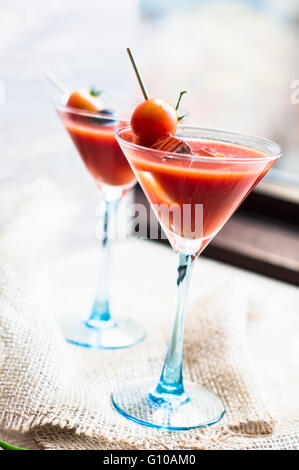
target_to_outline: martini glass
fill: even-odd
[[[132,129],[128,127],[116,131],[116,137],[165,232],[177,256],[177,297],[172,327],[165,360],[160,379],[145,378],[135,382],[124,384],[114,391],[112,399],[115,408],[127,418],[145,426],[175,430],[185,430],[210,425],[220,420],[226,411],[222,402],[215,394],[196,383],[183,381],[182,368],[184,317],[189,284],[193,266],[197,257],[221,228],[252,189],[281,155],[280,147],[274,143],[260,138],[229,132],[185,126],[179,127],[176,137],[188,142],[193,151],[193,155],[170,153],[140,146],[133,143]]]
[[[128,319],[120,318],[115,319],[111,317],[108,292],[108,278],[111,241],[114,237],[115,233],[117,211],[120,200],[136,184],[136,179],[114,136],[115,131],[128,123],[125,117],[118,117],[108,113],[95,113],[66,106],[68,96],[64,96],[56,102],[56,109],[75,145],[87,169],[93,178],[105,203],[103,222],[102,251],[102,263],[95,300],[91,311],[87,317],[78,318],[72,314],[62,319],[62,327],[66,340],[80,346],[111,349],[124,348],[131,346],[143,340],[145,335],[143,328],[136,323]]]

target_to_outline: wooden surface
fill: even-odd
[[[299,285],[299,245],[298,228],[286,226],[257,217],[253,215],[249,216],[241,212],[233,217],[219,233],[211,244],[206,250],[205,255],[267,276],[297,285]]]
[[[298,226],[282,223],[278,220],[261,216],[252,212],[239,209],[226,224],[206,248],[201,256],[206,256],[258,273],[293,284],[299,285],[299,247]],[[149,205],[141,189],[137,187],[135,197],[137,202],[143,204],[147,207],[147,215],[148,233],[150,233],[150,228]],[[163,243],[169,243],[164,238]]]

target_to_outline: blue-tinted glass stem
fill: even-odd
[[[105,207],[103,221],[102,251],[100,276],[98,281],[98,285],[95,299],[90,316],[86,322],[86,325],[90,327],[100,328],[105,327],[112,326],[113,321],[111,319],[108,294],[109,280],[109,268],[110,260],[111,242],[115,232],[116,224],[116,219],[118,204],[119,200],[111,202],[109,201],[105,201]]]
[[[164,397],[166,401],[171,401],[171,397],[176,398],[180,398],[184,396],[184,391],[182,371],[183,351],[184,317],[193,263],[196,257],[180,253],[176,255],[178,257],[177,280],[177,289],[176,304],[173,322],[165,360],[160,380],[154,392],[150,394],[151,398],[160,401]]]

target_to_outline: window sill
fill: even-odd
[[[292,284],[299,286],[299,268],[298,205],[288,200],[278,199],[271,193],[267,193],[265,185],[259,185],[259,190],[252,193],[207,247],[202,255],[251,271]],[[140,187],[137,187],[135,195],[136,202],[150,206]],[[297,217],[294,224],[289,223],[297,213]],[[169,243],[164,239],[160,239],[161,243]],[[149,234],[149,219],[148,215],[147,225]]]

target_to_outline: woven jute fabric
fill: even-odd
[[[148,332],[146,341],[127,350],[105,351],[94,351],[69,345],[64,341],[55,318],[28,297],[9,262],[1,255],[0,277],[0,427],[8,431],[28,432],[43,449],[195,449],[236,448],[297,448],[299,440],[296,428],[289,428],[287,433],[268,409],[247,345],[247,320],[252,304],[251,300],[241,287],[242,283],[215,280],[212,286],[202,281],[201,289],[197,290],[198,278],[196,274],[193,283],[194,294],[190,297],[185,333],[184,364],[184,377],[206,387],[217,394],[224,401],[227,411],[225,417],[213,427],[185,432],[171,432],[142,427],[121,417],[113,408],[111,402],[111,392],[117,386],[136,379],[151,377],[158,380],[163,362],[169,331],[170,316],[162,313],[168,305],[171,294],[168,283],[157,286],[154,277],[142,293],[142,299],[138,298],[138,272],[134,276],[136,283],[134,291],[130,276],[122,281],[122,294],[132,288],[131,294],[123,297],[121,305],[130,311],[130,317],[142,322]],[[138,258],[147,246],[147,242],[127,242],[126,256],[130,259],[133,252]],[[163,248],[158,258],[163,265],[163,254],[169,251]]]

